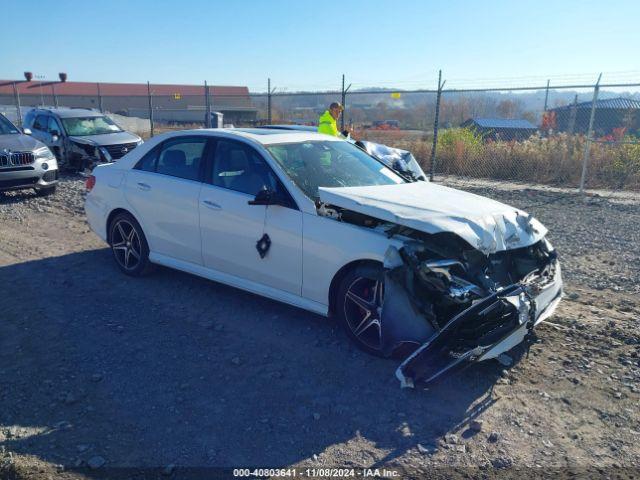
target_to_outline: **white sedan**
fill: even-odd
[[[418,380],[429,383],[456,369],[497,356],[531,337],[535,325],[552,314],[563,293],[558,255],[547,240],[545,227],[522,211],[487,198],[412,178],[394,171],[353,144],[316,133],[261,129],[205,129],[167,133],[153,138],[115,163],[96,167],[87,181],[86,213],[92,229],[109,244],[118,267],[128,275],[141,276],[157,264],[198,275],[324,315],[335,315],[358,347],[377,356],[408,355],[395,373],[405,387]]]

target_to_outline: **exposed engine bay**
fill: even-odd
[[[381,313],[381,342],[384,355],[389,356],[402,345],[413,344],[414,352],[402,362],[396,373],[403,387],[412,387],[417,380],[428,384],[474,362],[494,358],[530,337],[534,326],[552,313],[563,294],[557,252],[544,237],[527,246],[488,253],[475,248],[453,232],[429,233],[336,206],[318,203],[318,213],[335,220],[373,229],[403,242],[401,247],[389,246],[384,259],[384,300]]]

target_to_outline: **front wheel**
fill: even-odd
[[[119,268],[126,274],[132,276],[142,276],[150,272],[152,265],[148,258],[149,250],[146,238],[138,222],[129,213],[120,213],[111,222],[109,230],[109,243],[115,260]]]
[[[359,349],[378,357],[386,357],[382,350],[382,333],[381,314],[384,297],[384,275],[383,266],[371,264],[369,265],[361,265],[351,270],[342,280],[338,293],[336,305],[336,314],[347,335]]]

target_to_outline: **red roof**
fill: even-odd
[[[147,84],[123,83],[100,83],[100,91],[102,96],[147,96]],[[55,84],[55,95],[86,96],[98,96],[98,90],[97,83],[87,82],[67,82]],[[193,95],[204,95],[204,85],[151,84],[151,90],[154,95],[169,95],[180,94],[184,96]],[[209,86],[210,92],[213,96],[249,96],[249,89],[243,86]],[[51,93],[51,86],[44,82],[31,81],[17,84],[19,95],[39,95],[40,91],[39,87],[42,82],[45,95]],[[0,80],[0,95],[13,95],[13,88],[9,80]]]

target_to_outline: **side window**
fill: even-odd
[[[144,155],[137,163],[133,169],[150,172],[155,172],[156,167],[156,163],[161,146],[162,145],[158,145]]]
[[[57,121],[54,117],[49,117],[48,126],[48,131],[54,133],[52,132],[57,132],[58,135],[60,135],[62,131]]]
[[[35,120],[33,125],[33,129],[46,132],[48,129],[48,116],[44,115],[38,115]]]
[[[200,166],[207,139],[203,137],[198,138],[190,137],[188,138],[180,138],[168,140],[162,144],[162,148],[159,154],[156,165],[156,172],[162,174],[190,180],[199,180]]]
[[[217,141],[213,168],[212,181],[213,185],[248,194],[253,196],[265,187],[274,190],[278,189],[278,181],[270,167],[258,153],[251,147],[238,142],[221,139]]]

